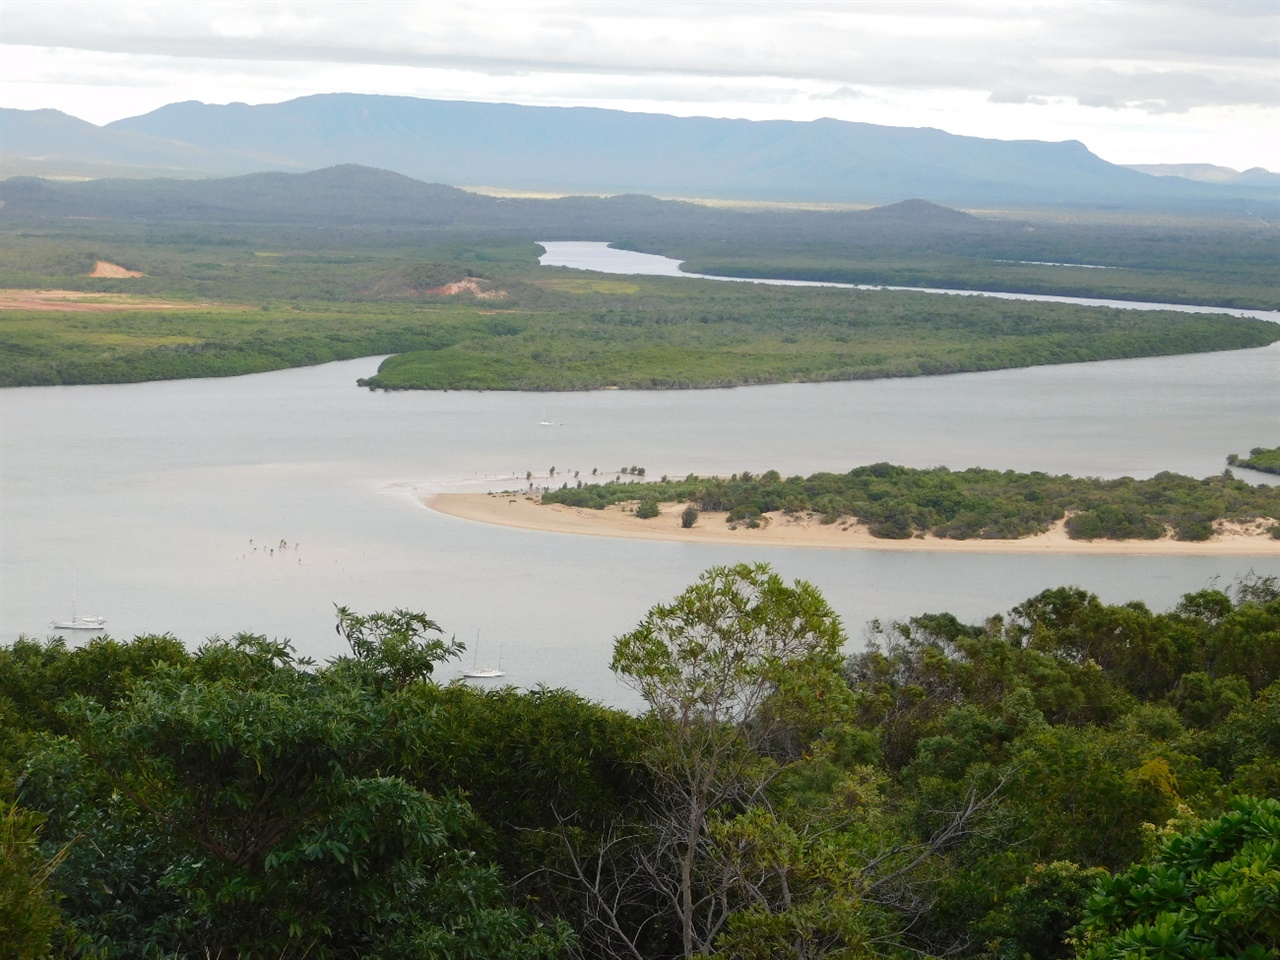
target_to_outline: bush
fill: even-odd
[[[681,524],[682,528],[687,529],[692,528],[695,524],[699,516],[699,512],[695,505],[691,503],[686,506],[681,514]]]
[[[1268,958],[1280,938],[1280,910],[1275,893],[1280,882],[1280,800],[1243,798],[1236,800],[1228,812],[1193,831],[1170,838],[1162,846],[1151,864],[1139,864],[1101,882],[1086,906],[1085,917],[1077,932],[1084,934],[1084,960],[1118,960],[1125,957],[1197,958],[1204,957]]]

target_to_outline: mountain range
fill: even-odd
[[[324,94],[269,105],[178,103],[100,127],[52,110],[0,110],[0,159],[5,175],[212,177],[266,171],[299,172],[352,163],[393,171],[422,181],[530,192],[657,195],[748,200],[885,204],[915,197],[953,206],[1082,204],[1168,206],[1277,200],[1279,179],[1255,176],[1216,182],[1150,174],[1106,162],[1078,142],[1003,141],[953,135],[936,129],[892,127],[825,119],[807,122],[687,118],[588,108],[537,107],[354,94]]]

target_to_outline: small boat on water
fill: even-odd
[[[62,630],[100,631],[105,629],[106,619],[100,616],[79,616],[75,613],[76,603],[76,573],[73,565],[72,602],[72,616],[68,619],[51,621],[50,625],[51,629]]]
[[[96,631],[105,629],[106,619],[99,616],[77,616],[73,615],[69,620],[52,620],[50,626],[55,629],[80,630],[91,630]]]
[[[501,646],[500,648],[498,666],[494,668],[478,668],[479,635],[478,632],[473,657],[473,667],[469,670],[463,670],[463,678],[482,679],[498,678],[506,675],[501,668]]]

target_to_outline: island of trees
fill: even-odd
[[[1228,464],[1232,466],[1239,466],[1264,472],[1276,474],[1280,474],[1280,448],[1271,448],[1255,447],[1250,452],[1249,458],[1240,458],[1237,454],[1232,454],[1227,457]]]
[[[614,641],[612,669],[646,701],[639,715],[603,707],[563,690],[480,689],[433,679],[463,648],[422,613],[337,614],[351,653],[322,665],[301,658],[289,643],[246,634],[188,649],[171,635],[68,644],[24,639],[0,649],[0,918],[4,956],[242,958],[837,958],[964,957],[972,960],[1275,957],[1280,934],[1280,586],[1263,576],[1189,594],[1165,614],[1138,603],[1111,605],[1078,588],[1053,588],[974,625],[941,612],[870,626],[868,644],[850,653],[843,626],[811,584],[785,582],[764,564],[714,568]]]
[[[686,503],[695,509],[682,518],[687,526],[696,521],[697,511],[724,512],[726,523],[758,526],[771,513],[818,515],[826,524],[853,517],[879,538],[904,539],[926,535],[951,539],[1016,539],[1044,532],[1053,524],[1066,518],[1066,531],[1072,539],[1159,539],[1171,531],[1177,540],[1209,540],[1220,521],[1252,522],[1266,518],[1271,535],[1280,539],[1280,490],[1273,486],[1255,486],[1226,474],[1199,480],[1166,471],[1144,481],[1126,477],[1113,480],[974,468],[960,471],[945,468],[917,469],[883,463],[856,468],[844,474],[826,473],[784,478],[774,469],[757,475],[746,471],[727,478],[689,476],[639,485],[633,482],[578,483],[542,493],[542,501],[596,509],[636,500],[638,518],[658,516],[658,503]]]

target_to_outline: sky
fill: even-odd
[[[269,103],[317,93],[346,92],[553,106],[588,106],[676,115],[805,120],[827,117],[1001,139],[1076,140],[1115,163],[1205,163],[1280,171],[1280,0],[1106,0],[826,2],[745,2],[502,0],[411,2],[201,2],[0,0],[0,107],[54,108],[100,125],[178,101]]]

